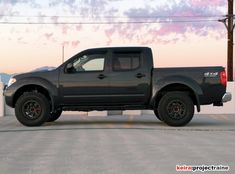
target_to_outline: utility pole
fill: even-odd
[[[227,55],[228,53],[227,61],[228,77],[228,81],[233,81],[233,34],[234,26],[233,17],[234,19],[233,10],[233,0],[228,0],[228,17],[227,15],[228,21],[228,25],[227,23],[228,29],[228,46]]]
[[[220,20],[218,21],[224,23],[224,24],[227,29],[228,34],[227,39],[228,39],[227,42],[227,67],[228,77],[228,81],[233,81],[233,33],[235,25],[234,24],[233,3],[234,4],[233,0],[228,0],[228,13],[225,19]]]
[[[62,46],[62,63],[64,63],[64,43]]]

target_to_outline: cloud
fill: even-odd
[[[110,1],[108,0],[56,0],[47,1],[47,2],[32,0],[2,0],[0,3],[0,15],[15,16],[39,16],[36,18],[32,17],[30,18],[22,17],[18,18],[10,17],[0,17],[1,20],[12,22],[11,21],[27,22],[50,23],[54,23],[55,32],[60,32],[64,35],[68,35],[75,31],[82,31],[84,28],[84,26],[79,24],[75,25],[64,24],[62,25],[57,23],[62,22],[73,22],[73,21],[77,22],[98,21],[102,20],[102,16],[108,15],[112,15],[112,14],[117,12],[116,8],[110,7],[109,9],[108,5]],[[47,40],[53,41],[54,36],[50,36],[51,30],[48,26],[48,31],[44,31],[44,27],[40,26],[37,28],[41,28],[41,35]],[[90,26],[97,30],[98,30],[97,26]],[[76,45],[77,42],[74,42],[74,44],[71,43],[70,45]],[[64,17],[62,16],[74,16],[72,17]],[[14,28],[18,28],[18,26],[13,26]],[[67,41],[69,40],[65,40],[65,43],[68,44]],[[26,11],[21,9],[28,9]],[[64,41],[57,41],[61,43]],[[33,30],[30,31],[33,32]]]
[[[54,6],[62,4],[65,5],[66,4],[70,6],[75,5],[73,4],[77,1],[73,0],[51,0],[49,4],[50,6]]]
[[[45,33],[44,35],[47,40],[50,40],[53,35],[53,33]]]
[[[8,6],[6,5],[13,7],[17,5],[23,5],[21,4],[27,5],[32,8],[41,8],[41,4],[39,3],[35,0],[1,0],[0,3],[1,6]]]
[[[62,34],[66,35],[71,28],[70,26],[65,24],[66,25],[62,25]]]
[[[105,33],[108,39],[108,43],[111,44],[112,38],[115,35],[125,38],[130,41],[138,41],[140,36],[139,32],[145,36],[141,42],[142,43],[147,43],[149,44],[155,42],[167,43],[170,42],[168,35],[172,34],[175,36],[171,38],[172,42],[175,42],[179,40],[178,37],[185,38],[187,33],[190,32],[202,37],[205,37],[209,35],[211,31],[216,31],[218,36],[215,38],[219,38],[223,36],[225,30],[223,25],[216,21],[189,22],[173,22],[176,21],[187,21],[210,20],[217,20],[220,16],[224,15],[220,8],[226,5],[225,0],[187,0],[183,1],[169,0],[168,2],[160,6],[155,6],[149,7],[147,5],[141,8],[131,8],[124,12],[130,22],[135,22],[144,21],[149,22],[170,21],[169,23],[153,24],[128,24],[124,27],[114,25],[107,29]],[[197,16],[195,17],[189,17],[191,16]],[[145,18],[147,17],[153,17],[151,18]],[[187,17],[180,17],[185,16]]]
[[[227,4],[227,0],[191,0],[191,4],[195,6],[225,6],[223,5]]]
[[[197,20],[218,19],[219,15],[225,15],[222,10],[227,4],[227,0],[172,0],[162,1],[159,3],[153,0],[138,1],[114,0],[53,0],[45,2],[44,1],[28,0],[2,0],[0,3],[0,14],[9,15],[26,15],[30,14],[35,15],[41,16],[32,20],[42,23],[45,22],[53,22],[56,30],[63,35],[68,35],[75,31],[81,32],[86,31],[87,26],[79,24],[77,25],[57,25],[58,22],[75,21],[88,22],[86,21],[97,22],[117,22],[121,20],[132,22],[147,21],[157,22],[167,20],[167,21],[184,20]],[[152,24],[125,24],[95,25],[91,26],[97,34],[99,32],[105,34],[107,44],[109,45],[113,43],[115,37],[120,39],[129,43],[144,43],[148,44],[158,42],[163,43],[176,42],[180,40],[180,38],[186,38],[187,33],[190,32],[202,37],[207,37],[211,31],[217,32],[217,38],[221,38],[223,35],[225,30],[223,24],[216,22],[181,23],[175,23]],[[54,35],[51,36],[51,31],[42,31],[44,37],[48,40],[53,41]],[[71,46],[76,45],[77,42],[66,38],[65,43]],[[206,17],[198,18],[181,17],[180,16],[217,16],[217,17],[205,18]],[[143,18],[147,16],[150,17],[159,16],[179,16],[177,17],[161,18]],[[104,16],[123,16],[127,18],[104,18]],[[75,18],[69,18],[58,17],[61,16],[78,16]],[[30,9],[27,12],[21,9],[22,7]],[[53,17],[45,18],[45,16],[50,16],[54,15]],[[171,34],[172,38],[167,37]],[[49,10],[44,8],[44,7],[51,9]],[[57,41],[61,43],[64,41]]]
[[[58,22],[59,18],[58,16],[52,16],[51,19],[54,24],[55,22],[55,26]],[[42,15],[42,17],[43,17],[43,16]],[[40,19],[40,18],[39,17],[39,19]]]
[[[27,3],[27,0],[1,0],[0,3],[5,4],[9,4],[14,5],[18,3]]]
[[[63,41],[62,45],[65,46],[69,46],[70,42],[68,41]]]
[[[73,48],[77,47],[80,43],[80,41],[76,40],[71,42],[72,47],[75,47]]]
[[[77,31],[81,31],[82,29],[82,25],[80,24],[75,26],[76,30]]]

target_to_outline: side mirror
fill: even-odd
[[[66,66],[65,72],[68,73],[72,73],[74,70],[73,63],[68,63]]]
[[[73,65],[72,63],[68,63],[66,67],[66,69],[70,69],[74,66]]]

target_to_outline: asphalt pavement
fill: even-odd
[[[153,115],[143,116],[123,116],[93,117],[69,115],[62,115],[60,119],[53,123],[48,123],[40,127],[24,127],[13,117],[6,117],[0,118],[0,174],[133,174],[167,174],[182,173],[176,171],[176,165],[181,166],[221,165],[225,166],[229,166],[229,171],[215,172],[203,172],[208,173],[230,174],[235,173],[235,115],[196,115],[189,125],[185,127],[171,127],[167,126],[158,120]],[[191,170],[183,173],[193,173]]]

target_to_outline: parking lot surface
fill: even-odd
[[[158,120],[153,115],[143,116],[122,116],[94,117],[67,115],[63,115],[59,120],[53,123],[48,123],[40,127],[24,127],[13,117],[6,117],[0,118],[0,174],[87,174],[162,174],[166,174],[183,173],[181,172],[176,172],[176,165],[226,165],[230,167],[230,171],[214,173],[235,173],[235,115],[196,115],[190,124],[185,127],[169,127]],[[183,172],[186,173],[194,173],[192,172]]]

